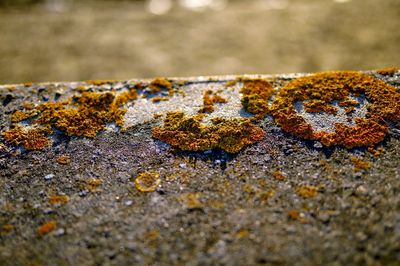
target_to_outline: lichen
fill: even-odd
[[[280,90],[272,104],[271,113],[279,126],[285,131],[306,139],[318,140],[326,146],[338,145],[342,145],[349,149],[358,147],[375,145],[383,140],[388,131],[388,121],[400,121],[400,95],[395,88],[382,81],[358,72],[323,72],[293,80]],[[366,99],[369,103],[368,107],[368,111],[365,118],[359,118],[355,119],[355,125],[351,126],[340,123],[335,124],[334,132],[314,131],[311,125],[299,114],[295,111],[294,104],[299,101],[305,103],[307,112],[322,112],[335,113],[336,108],[332,105],[334,101],[339,101],[339,105],[354,107],[356,104],[349,96],[359,96],[364,93]],[[352,108],[347,111],[351,112]]]
[[[265,133],[262,129],[252,124],[249,119],[241,118],[226,119],[220,118],[214,118],[211,125],[201,123],[203,116],[199,116],[187,117],[183,112],[169,112],[165,118],[163,127],[157,127],[153,128],[152,133],[153,137],[167,143],[176,148],[188,151],[202,151],[214,149],[221,149],[230,153],[238,153],[244,146],[252,144],[260,140],[264,137]]]
[[[50,145],[50,139],[46,136],[52,133],[51,128],[47,127],[39,127],[25,128],[21,126],[17,125],[16,126],[5,132],[3,134],[4,139],[9,143],[16,145],[22,145],[25,149],[30,150],[40,150],[45,148]]]
[[[57,222],[53,220],[50,221],[45,223],[40,226],[37,231],[38,236],[42,237],[43,236],[47,234],[56,229],[57,225]]]
[[[57,163],[58,163],[62,165],[68,165],[71,161],[70,156],[66,155],[61,155],[56,159]]]
[[[3,133],[5,141],[17,145],[22,144],[27,150],[37,150],[42,149],[48,146],[50,141],[48,136],[53,133],[52,128],[53,127],[65,133],[70,136],[76,136],[95,137],[98,132],[104,129],[106,124],[114,122],[119,126],[123,126],[123,116],[127,110],[120,108],[130,101],[137,99],[137,91],[132,90],[116,94],[112,92],[103,93],[83,91],[80,96],[75,96],[67,100],[56,102],[48,102],[39,105],[30,110],[26,110],[22,111],[18,110],[14,112],[11,120],[12,124],[11,129]],[[15,123],[32,118],[31,124],[32,128],[21,126]]]
[[[149,87],[151,89],[151,93],[155,93],[159,92],[163,89],[172,89],[173,85],[169,80],[165,78],[159,77],[150,82]]]
[[[214,104],[219,103],[226,103],[227,101],[226,99],[219,95],[215,93],[211,90],[206,90],[203,95],[203,106],[199,111],[199,113],[210,113],[214,112]]]
[[[135,186],[139,192],[152,192],[156,191],[159,186],[161,182],[160,176],[159,173],[151,171],[152,172],[144,172],[139,174],[135,179]]]
[[[386,75],[390,76],[397,72],[399,69],[396,67],[386,67],[388,68],[384,68],[376,70],[377,73],[382,75]]]
[[[243,82],[243,86],[240,91],[242,93],[242,97],[241,101],[244,108],[249,112],[253,114],[257,115],[261,117],[268,113],[269,109],[269,103],[268,105],[269,100],[274,93],[274,89],[272,85],[269,81],[262,79],[244,79]]]

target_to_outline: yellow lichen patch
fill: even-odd
[[[354,166],[355,171],[367,170],[371,167],[371,163],[363,160],[355,156],[353,156],[352,155],[351,160]]]
[[[85,181],[86,185],[86,187],[88,190],[93,192],[94,191],[101,185],[102,185],[103,181],[100,179],[95,178],[91,178]]]
[[[19,145],[23,145],[24,148],[28,150],[40,150],[45,148],[49,146],[50,141],[47,135],[52,133],[52,130],[48,127],[24,128],[20,126],[15,126],[15,127],[3,133],[3,136],[6,141],[12,144]]]
[[[141,192],[155,192],[161,183],[160,175],[156,172],[143,172],[138,175],[135,180],[135,187]]]
[[[201,193],[198,193],[195,192],[191,193],[187,193],[181,196],[180,198],[181,202],[185,205],[185,207],[191,210],[204,208],[203,207],[203,205],[200,200]]]
[[[60,205],[68,203],[70,199],[69,196],[65,195],[53,195],[48,198],[48,202],[53,205]]]
[[[386,67],[388,68],[384,68],[376,70],[377,73],[383,75],[392,75],[398,71],[398,68],[394,67]]]
[[[242,103],[245,109],[249,112],[256,115],[262,116],[268,113],[269,109],[268,102],[271,97],[274,93],[274,89],[271,83],[266,80],[262,79],[246,79],[243,81],[244,85],[241,89],[242,97]]]
[[[226,99],[215,93],[211,90],[206,90],[203,95],[203,106],[199,111],[199,113],[212,113],[214,110],[214,104],[219,103],[226,103],[227,101]]]
[[[126,91],[121,93],[116,96],[114,102],[113,101],[113,106],[118,108],[129,102],[137,99],[138,97],[136,90],[131,89],[133,90]]]
[[[155,103],[163,101],[167,101],[170,99],[167,97],[163,97],[158,96],[154,97],[150,100],[154,103]]]
[[[312,198],[316,196],[318,192],[318,188],[314,186],[303,185],[305,186],[301,186],[296,190],[297,194],[305,198]]]
[[[57,222],[53,220],[50,221],[45,223],[40,226],[37,231],[38,236],[40,236],[40,237],[45,235],[56,229],[57,225]]]
[[[37,115],[38,111],[34,110],[21,111],[17,110],[12,114],[11,121],[13,123],[17,123],[30,118],[35,117],[33,116]]]
[[[238,153],[244,146],[252,144],[260,140],[264,137],[265,133],[262,129],[253,125],[249,119],[240,118],[228,119],[216,118],[212,120],[212,125],[201,124],[202,116],[187,117],[183,112],[169,112],[165,118],[163,127],[156,127],[151,131],[154,138],[161,140],[173,146],[182,150],[193,151],[203,151],[218,148],[230,153]]]
[[[69,164],[71,160],[70,161],[70,156],[66,155],[61,155],[56,159],[57,163],[58,163],[62,165],[67,165]]]
[[[149,86],[151,90],[151,93],[155,93],[159,92],[163,89],[172,89],[173,85],[168,79],[164,78],[157,78],[150,82]]]
[[[285,131],[306,139],[318,140],[326,146],[338,145],[342,145],[349,149],[357,147],[374,145],[382,141],[388,131],[388,122],[393,121],[397,122],[400,121],[400,94],[394,87],[389,85],[382,81],[358,72],[323,72],[293,80],[280,90],[270,109],[272,115],[277,123]],[[333,114],[336,112],[333,103],[338,100],[339,104],[348,107],[347,113],[352,112],[357,104],[350,96],[356,97],[363,94],[369,103],[367,107],[368,111],[365,118],[357,118],[354,126],[350,126],[340,123],[335,124],[334,132],[314,131],[312,127],[301,115],[296,112],[294,105],[297,102],[302,102],[307,112],[327,112]]]
[[[273,175],[275,179],[279,181],[283,181],[286,180],[286,176],[280,171],[278,170],[274,172],[273,171]]]

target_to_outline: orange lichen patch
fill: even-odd
[[[85,82],[91,85],[99,86],[107,84],[112,84],[118,82],[115,80],[89,80]]]
[[[34,110],[22,111],[17,110],[12,114],[11,121],[13,123],[21,122],[22,121],[33,117],[38,114],[38,111]]]
[[[398,71],[398,68],[394,67],[386,67],[388,68],[384,68],[376,70],[377,73],[383,75],[392,75]]]
[[[367,170],[371,167],[371,163],[363,160],[355,156],[353,156],[352,155],[351,160],[354,166],[355,170],[356,171]]]
[[[300,187],[296,190],[297,194],[305,198],[312,198],[316,196],[318,192],[318,188],[314,186],[311,186],[305,185]]]
[[[192,192],[194,193],[189,193],[185,194],[180,197],[180,200],[186,207],[187,208],[191,210],[197,209],[201,209],[203,206],[203,205],[200,200],[201,193]]]
[[[183,112],[169,112],[165,118],[163,127],[157,127],[153,128],[152,133],[153,137],[163,141],[173,146],[182,150],[193,151],[203,151],[218,148],[230,153],[238,153],[244,146],[252,144],[264,138],[265,132],[260,128],[252,124],[249,119],[240,118],[228,119],[217,118],[213,119],[211,125],[201,124],[202,116],[187,117]]]
[[[58,163],[62,165],[66,165],[70,163],[71,159],[70,161],[70,156],[66,155],[61,155],[56,159],[57,163]]]
[[[280,171],[277,171],[273,172],[273,175],[276,180],[282,181],[286,180],[286,176]]]
[[[215,94],[212,90],[208,90],[204,92],[203,97],[203,106],[199,111],[199,113],[212,113],[214,110],[214,104],[219,103],[226,103],[227,101],[226,99],[217,94]]]
[[[99,131],[103,130],[106,124],[114,122],[119,126],[123,126],[123,116],[127,110],[120,108],[130,101],[137,99],[137,91],[131,90],[117,94],[110,92],[101,93],[84,91],[78,96],[72,97],[72,99],[59,102],[50,102],[39,105],[31,110],[22,112],[17,110],[13,115],[12,122],[15,123],[37,115],[30,124],[43,125],[37,128],[29,129],[16,126],[12,129],[4,133],[7,141],[13,144],[21,144],[28,149],[41,149],[47,146],[49,142],[48,136],[52,133],[51,127],[55,127],[70,136],[76,136],[95,137]]]
[[[159,186],[161,182],[160,175],[156,172],[143,172],[138,175],[135,180],[135,187],[141,192],[152,192],[156,191]]]
[[[238,82],[238,81],[236,78],[235,80],[231,80],[226,82],[225,86],[227,87],[231,87],[235,86]]]
[[[303,103],[304,109],[305,107],[306,112],[310,113],[314,113],[325,112],[331,114],[337,114],[338,110],[334,106],[328,105],[323,101],[319,100],[312,100],[308,101],[304,101]]]
[[[301,223],[305,223],[306,222],[305,218],[305,214],[295,209],[293,209],[288,212],[288,218],[292,220],[297,220],[301,222]]]
[[[45,148],[49,146],[50,141],[47,135],[52,133],[52,130],[48,127],[24,128],[20,126],[15,126],[15,127],[3,133],[4,139],[8,142],[12,144],[19,145],[23,145],[24,148],[28,150],[40,150]]]
[[[282,128],[285,131],[306,139],[318,140],[326,146],[337,145],[342,145],[349,149],[357,147],[374,145],[382,141],[388,131],[387,121],[400,121],[400,94],[394,87],[389,85],[382,81],[358,72],[323,72],[293,80],[280,90],[271,107],[271,113],[275,120]],[[334,111],[332,104],[336,101],[341,105],[352,107],[356,106],[356,102],[349,98],[351,96],[359,96],[364,93],[366,99],[369,103],[368,107],[368,111],[365,118],[359,118],[355,120],[356,124],[352,126],[345,125],[341,123],[336,123],[334,132],[314,131],[311,125],[307,123],[303,117],[296,112],[294,104],[300,101],[307,106],[306,111],[311,112],[324,112],[333,113]],[[350,108],[348,112],[353,111]]]
[[[262,79],[246,79],[243,81],[244,85],[240,91],[242,94],[242,104],[247,111],[253,114],[263,116],[269,112],[269,107],[268,102],[271,97],[274,93],[274,89],[271,83],[266,80]]]
[[[53,220],[48,222],[47,222],[43,224],[38,228],[37,233],[40,237],[41,237],[47,234],[56,229],[57,225],[57,222]]]
[[[85,181],[86,185],[86,186],[89,191],[95,191],[101,184],[102,186],[103,181],[100,179],[95,178],[91,178]]]
[[[154,103],[155,103],[163,101],[167,101],[170,99],[167,97],[163,97],[158,96],[154,97],[150,100]]]
[[[70,199],[69,196],[65,195],[53,195],[48,198],[48,202],[53,205],[60,205],[68,203]]]
[[[151,93],[155,93],[159,92],[163,89],[172,89],[173,85],[168,79],[164,78],[157,78],[150,82],[149,86],[151,90]]]

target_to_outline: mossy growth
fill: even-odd
[[[203,106],[199,111],[199,113],[210,113],[214,112],[214,104],[219,103],[226,103],[227,101],[226,99],[219,95],[215,93],[211,90],[206,90],[203,95]]]
[[[32,108],[22,110],[17,110],[12,116],[12,122],[11,129],[3,133],[5,140],[12,144],[22,144],[27,150],[39,150],[48,146],[50,141],[48,136],[53,133],[53,127],[65,133],[70,136],[76,136],[95,137],[98,132],[104,129],[106,124],[114,122],[118,126],[123,126],[123,117],[126,111],[122,106],[127,103],[137,98],[137,91],[131,90],[117,94],[113,92],[106,92],[104,93],[83,91],[81,95],[72,97],[71,99],[60,102],[52,102],[44,103]],[[30,121],[31,127],[23,127],[15,123],[20,122],[27,119],[33,119]]]
[[[187,151],[202,151],[214,149],[221,149],[229,153],[238,153],[244,146],[252,144],[260,140],[264,137],[265,133],[262,129],[252,124],[249,119],[241,118],[226,119],[220,118],[216,118],[212,119],[212,124],[209,125],[201,123],[203,116],[201,114],[191,117],[187,117],[183,112],[169,112],[165,118],[163,127],[157,127],[153,128],[152,133],[153,137],[167,143],[176,148]]]
[[[243,86],[239,92],[242,93],[242,97],[241,101],[243,106],[247,111],[260,117],[263,116],[269,112],[269,100],[274,93],[274,89],[272,85],[269,81],[262,79],[243,79]]]
[[[326,146],[338,145],[342,145],[349,149],[351,148],[374,145],[382,141],[388,131],[388,121],[400,122],[400,94],[394,87],[389,85],[382,81],[361,73],[352,71],[346,72],[342,72],[324,72],[296,79],[290,82],[279,91],[270,109],[272,115],[277,123],[285,131],[306,139],[318,140]],[[368,104],[367,108],[368,110],[365,118],[356,118],[354,126],[346,125],[342,123],[336,123],[334,132],[314,131],[311,125],[305,121],[303,117],[296,112],[294,105],[298,101],[303,102],[306,112],[324,112],[335,114],[337,110],[333,105],[335,101],[339,102],[339,106],[355,107],[357,103],[349,97],[351,96],[357,97],[364,94]],[[353,110],[349,108],[349,113]]]

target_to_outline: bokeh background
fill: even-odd
[[[148,78],[158,76],[187,76],[254,73],[267,74],[290,72],[304,72],[345,69],[372,69],[400,65],[400,0],[394,0],[140,0],[123,1],[119,0],[0,0],[0,83],[10,83],[50,81],[66,81],[96,79],[115,79]]]

